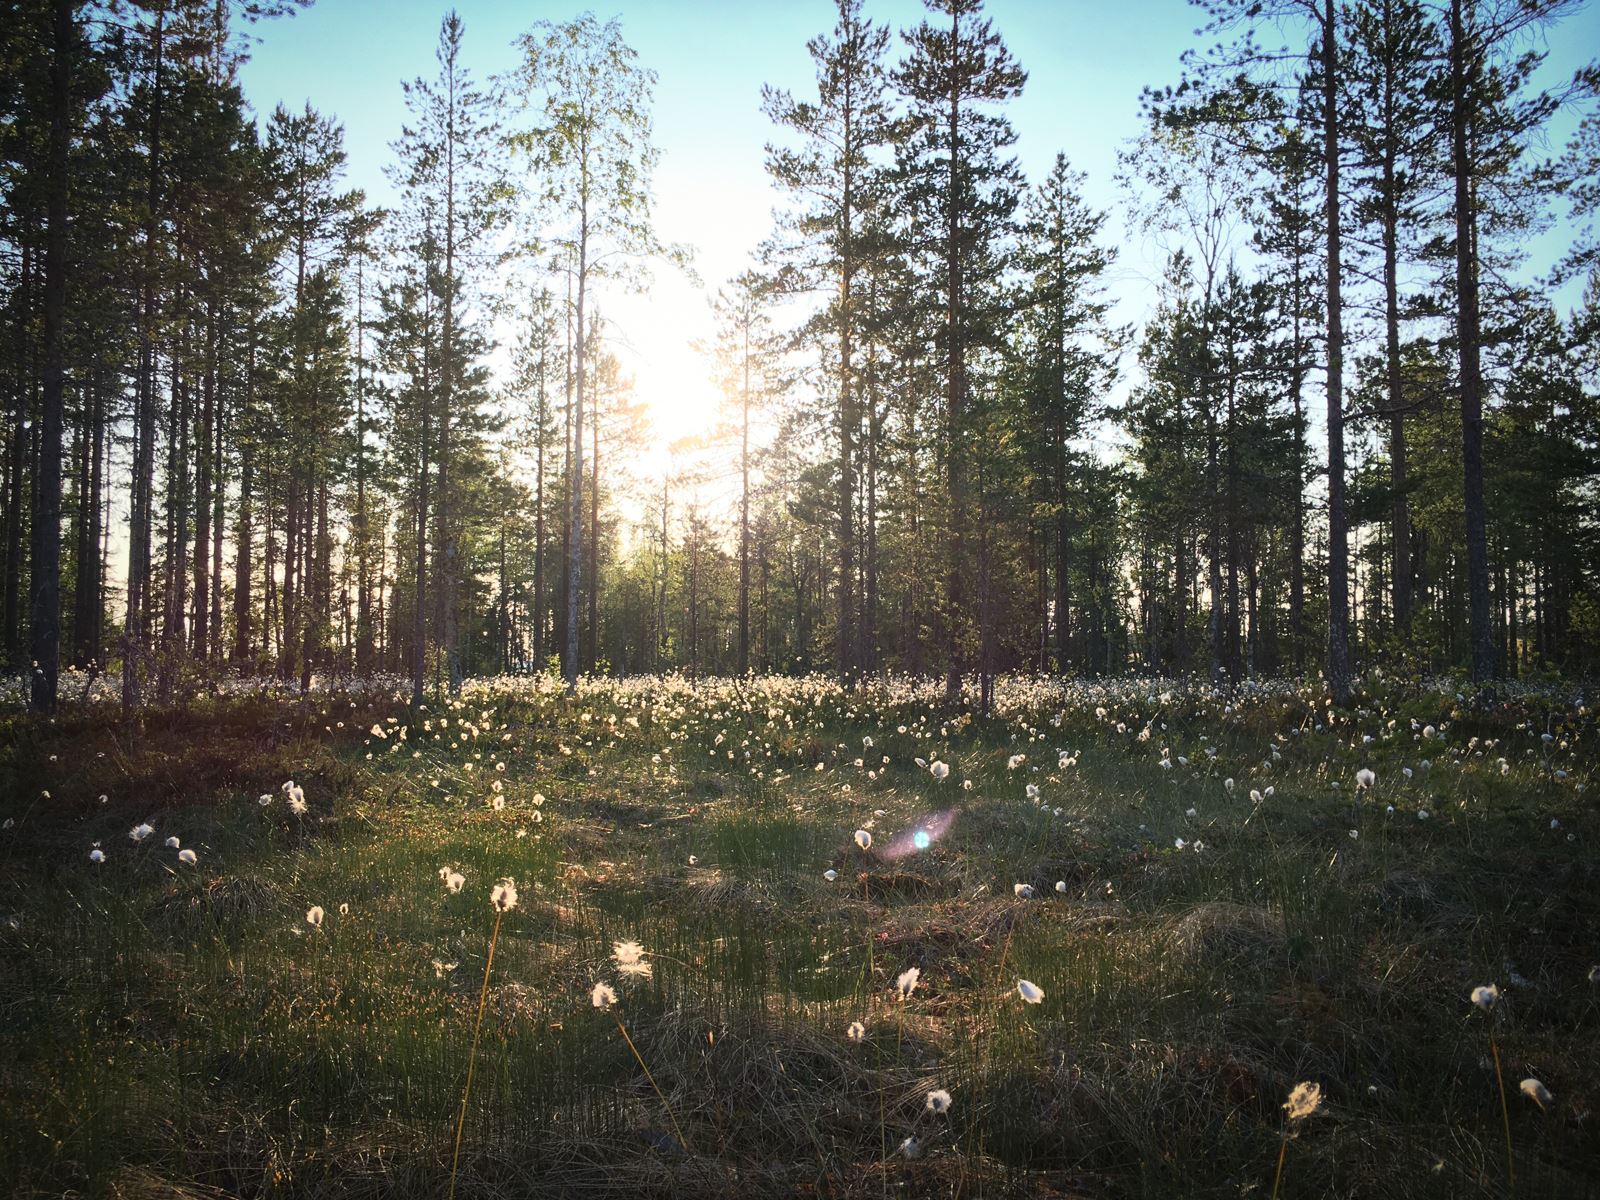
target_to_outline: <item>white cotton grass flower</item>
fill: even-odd
[[[450,893],[460,893],[465,882],[465,876],[452,868],[445,866],[439,869],[438,874]]]
[[[870,850],[873,840],[872,835],[868,830],[862,829],[857,829],[854,834],[854,840],[856,845],[863,850]]]
[[[590,1001],[593,1008],[600,1009],[608,1009],[617,1002],[617,994],[611,986],[604,982],[597,982],[593,987],[590,994]]]
[[[1522,1080],[1520,1084],[1520,1092],[1538,1104],[1543,1109],[1548,1110],[1553,1102],[1553,1096],[1546,1086],[1536,1078],[1530,1077]]]
[[[263,793],[258,798],[258,804],[263,807],[269,806],[272,802],[274,797],[271,793]]]
[[[1322,1099],[1320,1084],[1308,1081],[1297,1084],[1282,1107],[1286,1110],[1290,1122],[1300,1121],[1316,1113],[1320,1107]]]
[[[1057,880],[1054,886],[1054,890],[1059,894],[1065,895],[1068,891],[1068,886],[1064,880]]]
[[[195,851],[191,849],[181,849],[178,854],[179,861],[189,865],[197,865],[197,856]]]
[[[909,1160],[919,1159],[923,1151],[922,1143],[914,1137],[908,1136],[899,1145],[899,1153]]]
[[[847,1037],[851,1042],[858,1043],[864,1041],[866,1034],[866,1029],[864,1024],[860,1021],[856,1021],[851,1023],[847,1030]]]
[[[1026,760],[1026,755],[1018,753],[1010,756],[1007,763],[1008,769],[1013,770],[1017,769],[1023,765]]]
[[[1500,1001],[1501,994],[1496,984],[1474,987],[1470,994],[1470,999],[1473,1004],[1486,1011],[1491,1009]]]
[[[165,841],[166,848],[175,850],[180,848],[180,839],[176,836],[169,836]]]
[[[951,1097],[949,1091],[942,1089],[935,1089],[927,1093],[925,1104],[925,1111],[938,1115],[948,1114],[951,1104]]]
[[[1362,768],[1356,772],[1356,784],[1357,790],[1369,790],[1375,786],[1376,778],[1375,772],[1367,768]]]
[[[313,905],[307,911],[305,916],[306,922],[314,928],[320,928],[324,920],[324,909],[319,905]]]
[[[823,872],[823,878],[829,883],[836,881],[838,877],[838,872],[833,869],[828,869]]]
[[[941,761],[934,761],[929,767],[930,774],[937,780],[941,781],[945,779],[949,776],[950,770],[949,765]]]
[[[91,849],[88,856],[91,862],[98,864],[105,861],[104,851],[100,849],[98,843]]]
[[[615,942],[613,948],[613,958],[620,974],[628,978],[650,979],[653,975],[653,965],[643,958],[644,950],[641,944],[630,940]]]
[[[1045,994],[1042,988],[1027,979],[1018,979],[1016,989],[1023,1001],[1030,1004],[1038,1004],[1042,1002]]]
[[[1022,899],[1029,899],[1034,896],[1035,890],[1031,884],[1023,883],[1018,883],[1014,885],[1014,893],[1017,898]]]
[[[507,877],[498,881],[491,894],[491,902],[496,911],[502,913],[514,909],[518,901],[517,887],[514,879]]]
[[[302,789],[298,786],[292,786],[288,793],[288,806],[292,815],[304,815],[309,809]]]
[[[920,967],[911,967],[897,977],[896,987],[901,999],[908,999],[918,985],[920,974]]]
[[[1594,985],[1600,986],[1600,965],[1594,965],[1589,969],[1587,977],[1589,982]]]
[[[154,832],[154,827],[147,823],[141,823],[133,828],[130,832],[130,837],[134,842],[139,843]]]

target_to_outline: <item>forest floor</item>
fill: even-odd
[[[470,683],[462,699],[411,714],[392,692],[233,696],[125,717],[109,705],[68,706],[53,722],[0,713],[0,1185],[8,1196],[445,1197],[472,1063],[454,1195],[489,1196],[1554,1196],[1600,1195],[1600,725],[1570,690],[1529,691],[1473,707],[1445,688],[1371,681],[1348,711],[1287,683],[1221,700],[1185,685],[1004,680],[996,716],[973,717],[908,684],[849,691],[819,680],[594,682],[569,701],[547,680]],[[1320,1109],[1293,1121],[1282,1106],[1299,1082],[1320,1086]],[[516,906],[498,916],[490,895],[501,878],[515,879]],[[1479,1008],[1470,993],[1492,983],[1499,1003]]]

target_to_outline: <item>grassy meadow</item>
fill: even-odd
[[[44,723],[9,706],[0,722],[0,1192],[17,1197],[435,1197],[456,1196],[1262,1197],[1278,1196],[1600,1196],[1600,875],[1596,716],[1571,689],[1522,689],[1490,705],[1467,704],[1449,687],[1373,679],[1349,711],[1288,683],[1221,699],[1191,685],[1003,680],[993,716],[977,716],[912,683],[592,681],[570,700],[551,681],[492,679],[416,713],[387,689],[294,696],[247,691],[129,717],[91,699]],[[1302,1081],[1321,1088],[1317,1111],[1292,1119],[1283,1104]],[[491,894],[508,877],[518,898],[498,913]]]

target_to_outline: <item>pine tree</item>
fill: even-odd
[[[543,227],[537,242],[558,245],[574,279],[572,453],[569,494],[564,672],[569,692],[575,691],[579,664],[579,598],[583,543],[583,446],[587,375],[586,325],[593,286],[598,282],[638,283],[645,259],[676,256],[657,238],[652,225],[651,177],[659,155],[651,142],[650,104],[656,75],[636,65],[636,53],[624,43],[619,22],[600,23],[589,13],[564,26],[541,22],[516,42],[523,57],[514,74],[515,91],[524,108],[538,112],[533,126],[509,134],[509,144],[528,159],[534,180],[526,190]]]
[[[939,440],[944,469],[945,507],[943,626],[947,695],[954,699],[971,658],[966,543],[970,518],[970,457],[985,421],[973,387],[974,356],[1002,341],[1003,298],[996,284],[1005,269],[1022,182],[1015,160],[1003,156],[1016,139],[1008,120],[988,109],[1019,96],[1026,78],[987,19],[981,18],[981,0],[924,0],[935,16],[904,35],[909,52],[892,77],[907,103],[906,129],[899,145],[899,184],[906,208],[937,233],[928,255],[944,312],[934,338],[940,357],[944,404]]]

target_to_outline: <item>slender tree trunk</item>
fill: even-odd
[[[1327,180],[1325,211],[1327,247],[1327,385],[1328,491],[1329,513],[1328,586],[1329,615],[1328,680],[1336,704],[1347,704],[1351,693],[1351,667],[1349,641],[1349,577],[1343,415],[1343,341],[1342,320],[1338,77],[1336,8],[1334,0],[1323,0],[1323,100],[1324,156]]]
[[[205,662],[209,656],[211,521],[213,506],[212,450],[215,436],[218,347],[218,315],[213,304],[208,314],[206,366],[202,382],[201,408],[196,450],[197,469],[194,507],[196,528],[193,557],[193,656],[199,662]]]
[[[583,429],[583,409],[585,393],[584,312],[587,278],[588,209],[586,187],[580,205],[579,242],[574,347],[575,403],[573,409],[574,430],[570,479],[569,546],[566,567],[567,595],[566,663],[565,680],[569,696],[575,694],[579,663],[579,641],[578,610],[582,555]]]
[[[536,436],[535,527],[532,621],[532,658],[536,672],[544,669],[545,598],[544,585],[545,557],[545,433],[547,417],[547,393],[545,353],[541,348],[540,357]]]
[[[428,394],[430,383],[425,365],[423,385],[420,390],[421,404],[421,428],[417,490],[415,565],[415,589],[413,622],[412,709],[420,708],[423,702],[426,667],[426,610],[427,532],[429,497],[429,469],[430,409]]]
[[[742,392],[740,466],[741,473],[738,620],[738,672],[741,677],[749,674],[750,630],[749,626],[750,606],[749,442],[751,397],[750,386],[750,314],[745,313],[744,332],[743,387]]]
[[[454,274],[455,238],[454,152],[455,148],[456,71],[452,60],[448,70],[448,125],[445,138],[445,280],[439,374],[440,394],[440,439],[438,469],[438,520],[442,570],[438,590],[440,623],[451,695],[458,693],[462,682],[462,670],[458,644],[458,623],[456,600],[458,545],[451,479],[451,458],[450,437],[453,409],[455,306],[456,278]]]
[[[161,134],[162,124],[165,8],[159,8],[150,34],[154,58],[148,133],[148,164],[143,236],[139,325],[139,360],[135,391],[134,444],[131,487],[129,550],[124,637],[122,702],[125,709],[138,706],[143,699],[142,682],[147,635],[147,619],[151,549],[155,422],[155,334],[156,306],[155,253],[160,224]]]
[[[587,619],[584,634],[586,671],[595,673],[597,663],[599,563],[598,509],[599,505],[599,432],[600,428],[599,399],[596,395],[591,403],[590,420],[591,444],[588,557],[588,588],[586,597]]]
[[[56,705],[60,650],[61,465],[64,394],[64,325],[67,278],[67,237],[72,66],[77,33],[74,18],[75,0],[56,0],[52,7],[51,107],[44,284],[44,364],[41,441],[35,491],[31,583],[32,652],[31,700],[34,710],[51,713]]]
[[[1470,113],[1467,76],[1469,48],[1462,0],[1450,0],[1451,133],[1454,183],[1457,293],[1457,332],[1461,402],[1465,532],[1467,562],[1471,669],[1474,682],[1484,683],[1495,676],[1494,649],[1490,625],[1489,571],[1483,469],[1483,403],[1480,358],[1480,325],[1476,241],[1477,221],[1471,174]]]
[[[355,652],[355,668],[358,675],[365,675],[373,670],[373,637],[370,566],[370,530],[367,497],[364,349],[364,263],[366,254],[364,248],[357,256],[356,369],[356,504],[354,536],[356,541],[357,577]]]
[[[104,437],[104,378],[97,369],[85,396],[83,410],[87,422],[78,486],[80,500],[75,555],[77,573],[74,591],[73,649],[72,658],[76,664],[87,667],[99,663],[98,637],[102,608],[100,565],[101,461]]]
[[[964,346],[960,328],[963,289],[959,187],[960,138],[959,131],[959,72],[952,71],[948,121],[948,196],[945,236],[947,306],[945,316],[947,343],[946,447],[949,526],[947,542],[945,635],[947,655],[946,699],[953,702],[960,694],[963,673],[962,644],[964,599],[962,577],[966,491],[960,446],[964,429],[965,379]],[[958,51],[960,27],[960,9],[952,9],[952,55]]]
[[[1409,636],[1412,614],[1410,551],[1410,524],[1408,506],[1403,380],[1400,347],[1398,288],[1398,252],[1397,141],[1402,132],[1395,128],[1395,73],[1398,68],[1392,53],[1384,54],[1382,100],[1384,121],[1382,175],[1382,223],[1383,279],[1385,298],[1385,347],[1391,483],[1392,567],[1392,602],[1396,635]],[[1391,28],[1390,4],[1386,0],[1384,29]]]

